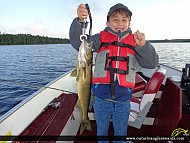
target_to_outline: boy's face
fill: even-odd
[[[129,27],[130,25],[130,21],[128,16],[124,14],[122,14],[118,13],[114,15],[110,15],[109,19],[110,20],[106,22],[106,25],[112,29],[113,31],[118,32],[120,30],[121,32],[126,31]]]

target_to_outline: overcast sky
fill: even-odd
[[[190,39],[190,0],[122,0],[118,1],[114,0],[52,0],[0,0],[0,29],[1,33],[20,34],[20,33],[52,37],[69,38],[69,28],[72,21],[77,16],[76,12],[77,8],[80,3],[88,3],[91,9],[93,21],[92,34],[98,33],[105,28],[106,24],[106,17],[110,7],[114,5],[119,2],[127,6],[133,13],[132,17],[131,26],[133,32],[139,30],[145,34],[147,39],[151,40],[154,39],[177,39],[186,38]]]

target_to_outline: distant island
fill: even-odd
[[[11,34],[0,34],[0,45],[26,45],[43,44],[69,44],[70,42],[70,40],[65,38],[66,39],[59,38],[55,38],[40,36],[39,35],[35,36],[30,34],[15,34],[17,35]]]

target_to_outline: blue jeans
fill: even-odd
[[[95,116],[97,127],[97,136],[108,136],[108,132],[111,119],[112,119],[113,126],[114,130],[114,136],[121,136],[125,137],[127,136],[127,132],[128,120],[130,109],[130,102],[129,100],[122,102],[112,102],[102,99],[99,98],[95,96],[94,103],[94,108]],[[125,143],[128,141],[116,141],[114,143]],[[98,143],[109,143],[109,141],[98,141]]]

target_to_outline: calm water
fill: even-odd
[[[186,62],[187,63],[190,63],[190,43],[155,43],[153,44],[160,58],[160,63],[167,65],[171,67],[173,67],[180,70],[185,67]]]
[[[77,52],[69,45],[65,45],[63,44],[59,45],[28,45],[4,46],[0,46],[0,51],[1,55],[0,60],[0,115],[2,115],[24,99],[51,81],[75,67],[75,64]],[[38,86],[30,86],[34,84]],[[9,80],[14,82],[8,82]],[[4,81],[2,80],[8,80],[8,81]]]
[[[59,44],[61,45],[26,45],[4,46],[0,46],[0,51],[1,55],[0,60],[0,116],[5,113],[17,104],[36,91],[51,81],[75,67],[76,63],[77,53],[70,45],[65,45]],[[190,43],[182,43],[162,44],[153,44],[160,58],[160,62],[167,65],[181,70],[185,65],[186,63],[190,63]],[[32,86],[36,84],[38,86]]]

